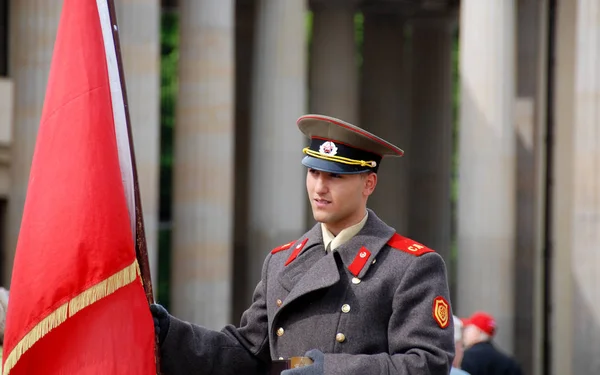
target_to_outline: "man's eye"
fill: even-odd
[[[342,175],[340,174],[336,174],[332,173],[330,176],[333,178],[342,178]]]

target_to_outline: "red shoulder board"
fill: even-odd
[[[288,243],[275,248],[271,251],[271,254],[275,254],[275,253],[289,249],[296,241],[297,240],[295,240]]]
[[[409,238],[404,237],[396,233],[391,238],[387,243],[391,247],[398,250],[411,254],[415,256],[420,256],[426,253],[433,252],[435,251],[428,248],[424,245],[417,242]]]

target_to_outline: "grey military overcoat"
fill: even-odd
[[[231,325],[217,332],[170,317],[170,327],[161,348],[162,370],[168,375],[180,374],[243,375],[265,374],[272,359],[301,356],[311,349],[318,349],[325,353],[325,375],[429,374],[448,375],[454,354],[453,323],[448,301],[449,295],[445,266],[441,256],[422,245],[398,235],[370,210],[368,220],[359,233],[332,253],[326,253],[323,244],[321,226],[317,225],[295,242],[273,250],[266,258],[262,272],[262,279],[256,287],[252,304],[242,317],[239,328]]]

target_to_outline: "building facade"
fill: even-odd
[[[487,310],[498,318],[498,345],[518,359],[527,374],[600,374],[596,353],[600,348],[600,282],[595,272],[600,263],[600,3],[596,0],[177,0],[115,0],[153,280],[169,288],[169,308],[174,315],[214,328],[236,321],[249,302],[267,251],[297,238],[313,223],[307,201],[300,150],[307,142],[295,126],[296,117],[309,112],[331,115],[357,124],[404,148],[406,157],[382,163],[379,186],[369,205],[400,232],[440,252],[448,265],[454,313],[463,317],[477,310]],[[9,286],[14,253],[62,2],[58,0],[0,0],[0,232],[2,240],[0,280]],[[161,14],[168,10],[178,16],[177,97],[173,130],[172,190],[169,206],[169,280],[159,280],[159,206],[161,159]]]

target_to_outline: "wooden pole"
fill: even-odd
[[[114,0],[107,0],[114,40],[121,87],[128,134],[132,166],[134,191],[135,211],[135,226],[136,230],[135,237],[135,246],[136,256],[140,269],[142,282],[148,303],[150,304],[154,303],[154,299],[149,261],[147,247],[144,224],[141,198],[139,186],[132,130],[129,112],[125,79],[120,47],[119,31],[117,22],[116,11]],[[156,336],[155,347],[156,369],[157,375],[161,375],[160,368],[160,354],[158,338]]]

